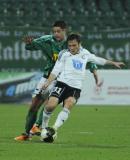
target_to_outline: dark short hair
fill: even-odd
[[[79,44],[81,41],[81,36],[78,34],[72,33],[74,34],[70,34],[67,38],[67,42],[69,41],[76,40]]]
[[[59,27],[63,29],[66,29],[67,27],[67,25],[64,21],[60,20],[59,21],[55,21],[53,25],[53,27]]]

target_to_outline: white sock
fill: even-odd
[[[58,114],[56,121],[53,127],[56,131],[60,126],[64,125],[63,124],[68,118],[70,111],[68,109],[64,107],[62,111]]]
[[[49,124],[50,117],[52,113],[53,112],[49,112],[45,110],[47,109],[44,109],[43,114],[42,125],[42,129],[46,128],[47,126],[48,128],[48,122]]]

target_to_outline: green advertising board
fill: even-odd
[[[110,31],[96,32],[90,32],[88,33],[83,37],[84,39],[83,43],[86,48],[90,51],[98,56],[100,56],[104,58],[106,58],[110,60],[122,61],[126,63],[126,67],[124,68],[130,69],[130,29],[121,29],[119,30]],[[109,65],[108,68],[110,67]]]
[[[46,58],[44,54],[40,51],[29,51],[25,50],[25,44],[23,41],[23,37],[27,36],[40,37],[40,36],[45,34],[42,29],[29,28],[23,28],[19,27],[21,28],[0,28],[0,70],[4,71],[5,70],[23,71],[42,70],[46,62]]]
[[[49,31],[43,32],[46,30],[39,28],[10,28],[6,27],[8,28],[0,28],[0,71],[8,70],[23,71],[34,71],[41,70],[42,72],[42,69],[47,62],[46,63],[46,58],[44,54],[40,51],[32,51],[32,52],[25,50],[25,45],[23,41],[22,40],[23,37],[28,35],[31,36],[35,37],[39,37],[45,34],[49,34]],[[99,56],[109,59],[119,61],[123,61],[127,64],[125,68],[130,68],[130,29],[128,30],[123,29],[121,30],[110,31],[94,32],[89,32],[84,35],[83,36],[83,46],[93,53]]]

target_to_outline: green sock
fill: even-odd
[[[40,111],[40,113],[37,119],[36,124],[36,125],[40,127],[42,124],[43,115],[44,105]]]
[[[26,116],[26,120],[25,129],[27,134],[29,134],[29,133],[35,122],[37,117],[37,112],[31,111],[31,109],[28,113],[27,118]]]

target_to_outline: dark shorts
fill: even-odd
[[[55,86],[53,90],[50,95],[51,96],[57,97],[59,99],[59,103],[64,102],[64,100],[68,98],[69,97],[73,97],[77,100],[76,101],[79,99],[81,90],[76,88],[71,87],[66,84],[59,81],[57,81]]]

